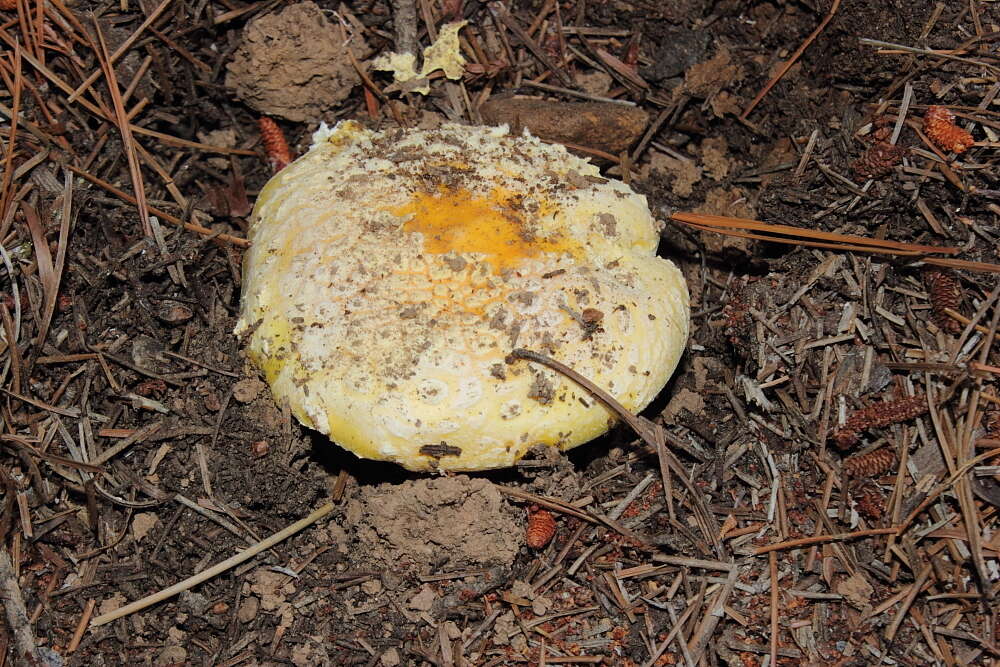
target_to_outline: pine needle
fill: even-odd
[[[792,245],[902,256],[914,256],[930,254],[955,254],[959,252],[959,248],[931,246],[834,233],[766,223],[754,220],[740,218],[682,212],[671,214],[673,220],[697,229],[714,232],[730,236],[756,239]]]
[[[121,133],[133,185],[137,205],[145,236],[152,236],[152,228],[149,218],[149,213],[146,200],[142,175],[135,147],[135,142],[114,69],[110,62],[107,46],[96,17],[94,17],[94,25],[99,44],[98,56],[112,97],[112,102],[117,125]]]

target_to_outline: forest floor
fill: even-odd
[[[994,2],[618,0],[419,0],[366,0],[299,6],[278,0],[120,1],[0,1],[2,333],[0,580],[6,612],[2,654],[10,664],[297,665],[983,665],[1000,664],[1000,417],[998,322],[1000,17]],[[293,420],[250,367],[235,336],[247,222],[255,196],[273,173],[257,130],[260,116],[274,117],[298,154],[320,123],[352,118],[376,128],[504,121],[567,144],[645,195],[664,228],[660,254],[682,267],[692,295],[692,336],[676,376],[644,416],[662,428],[690,483],[662,475],[655,449],[624,425],[570,453],[535,452],[514,468],[482,474],[420,475],[389,464],[359,460]],[[459,80],[432,73],[429,94],[401,91],[371,60],[408,42],[420,49],[457,17],[466,68]],[[265,551],[169,599],[103,624],[105,616],[228,558],[332,502],[334,511]],[[557,102],[596,102],[598,123],[567,137]],[[555,518],[555,537],[540,550],[526,547],[525,530],[534,504]],[[779,244],[774,226],[736,236],[718,231],[735,217],[794,227],[802,233]],[[529,119],[507,106],[515,95],[543,100]],[[924,120],[949,108],[958,126]]]

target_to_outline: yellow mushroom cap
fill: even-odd
[[[507,129],[449,125],[433,130],[371,132],[350,121],[317,133],[312,150],[276,175],[264,188],[254,209],[244,269],[242,304],[237,333],[248,336],[248,356],[264,373],[278,402],[286,401],[298,419],[361,457],[392,461],[411,469],[478,470],[510,466],[538,443],[568,449],[606,432],[614,417],[584,389],[552,370],[527,361],[505,361],[515,347],[537,351],[565,363],[636,411],[646,406],[664,386],[678,363],[688,334],[689,298],[682,274],[671,262],[657,257],[658,229],[644,198],[619,181],[602,178],[595,166],[533,136],[509,136]]]

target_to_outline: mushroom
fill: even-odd
[[[684,279],[673,263],[656,256],[659,229],[644,198],[619,181],[602,177],[594,165],[529,135],[513,136],[505,129],[446,124],[436,130],[368,130],[349,120],[317,132],[309,152],[274,176],[257,199],[249,234],[252,245],[245,256],[241,313],[236,332],[246,338],[248,358],[263,372],[277,401],[286,402],[298,420],[363,458],[393,461],[409,469],[479,470],[510,466],[537,444],[569,449],[607,432],[615,416],[581,386],[541,365],[507,359],[514,348],[525,348],[551,356],[584,375],[635,412],[646,406],[664,386],[678,363],[688,335],[689,299]]]

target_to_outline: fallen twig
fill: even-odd
[[[896,527],[882,528],[870,529],[846,533],[820,535],[789,540],[756,548],[753,552],[754,555],[760,555],[774,551],[798,548],[830,542],[834,542],[873,536],[894,534],[898,531]]]
[[[97,617],[91,622],[91,627],[97,627],[141,610],[159,602],[168,599],[242,563],[293,535],[331,513],[334,508],[333,502],[325,504],[304,518],[233,556],[215,565],[174,585],[108,613]]]
[[[418,54],[418,22],[415,0],[392,0],[391,4],[393,11],[393,23],[396,52],[401,53]]]
[[[564,85],[571,88],[575,87],[574,83],[560,67],[548,57],[545,52],[526,31],[500,2],[491,2],[487,5],[494,18],[510,30],[540,62],[554,74],[560,81]]]
[[[99,24],[95,16],[94,25],[100,47],[98,53],[101,67],[104,73],[111,95],[116,122],[121,134],[130,171],[138,210],[144,233],[147,237],[152,235],[152,228],[149,218],[149,211],[146,199],[144,184],[136,150],[135,140],[132,134],[130,122],[124,107],[124,102],[122,98],[115,71],[110,61],[105,40]]]
[[[0,547],[0,591],[6,612],[8,624],[14,639],[18,657],[29,663],[33,661],[40,661],[38,647],[31,626],[20,587],[18,584],[8,550]]]

